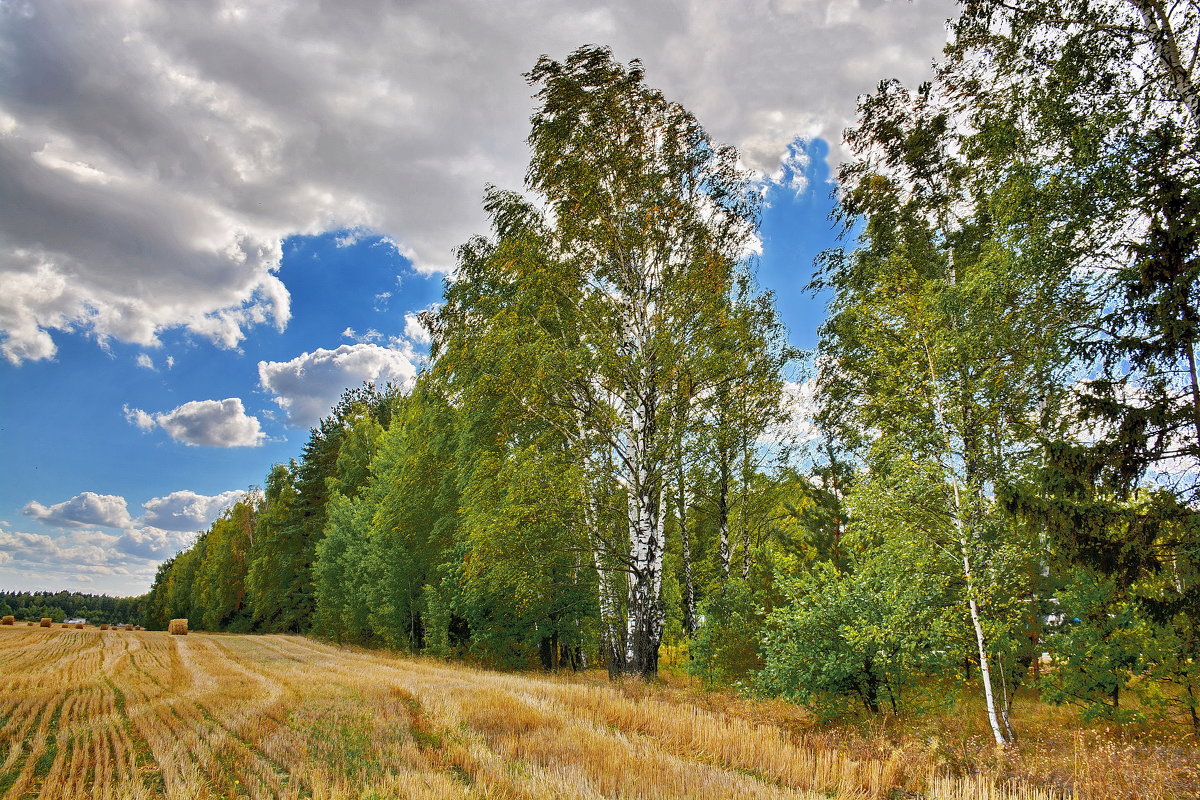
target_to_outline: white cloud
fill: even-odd
[[[126,531],[113,545],[121,553],[132,557],[156,561],[161,561],[174,555],[189,546],[195,538],[194,532],[164,530],[153,527],[143,527]]]
[[[342,345],[333,350],[320,348],[311,353],[305,353],[287,362],[258,362],[259,381],[262,388],[274,394],[276,403],[286,412],[288,423],[294,427],[306,427],[314,424],[329,411],[346,389],[368,382],[380,385],[388,381],[403,385],[410,383],[417,373],[412,350],[383,347],[375,344],[360,343],[352,345]]]
[[[132,523],[124,496],[104,495],[86,491],[68,500],[49,506],[33,501],[27,504],[23,510],[25,514],[47,524],[61,527],[70,526],[96,526],[126,528]]]
[[[236,397],[222,400],[191,401],[167,412],[151,414],[141,409],[125,407],[124,411],[127,421],[144,430],[160,427],[175,440],[191,446],[230,447],[251,447],[260,445],[265,436],[256,417],[247,415],[241,399]]]
[[[422,323],[417,312],[407,312],[404,317],[405,321],[404,334],[409,340],[416,344],[423,345],[427,345],[431,343],[431,336],[428,330]]]
[[[649,4],[636,0],[492,3],[476,0],[415,4],[330,4],[311,0],[243,5],[235,15],[208,5],[125,0],[91,4],[16,1],[0,5],[0,171],[6,178],[0,190],[0,350],[10,362],[54,357],[53,331],[81,331],[151,347],[165,329],[182,328],[232,349],[252,326],[288,323],[289,293],[276,275],[284,236],[343,230],[342,246],[367,231],[383,235],[425,272],[446,269],[454,247],[485,227],[479,200],[484,183],[519,188],[526,163],[530,89],[520,77],[543,52],[560,58],[584,42],[611,43],[619,59],[642,58],[651,83],[693,110],[717,140],[740,146],[747,164],[766,175],[790,175],[788,145],[798,137],[826,137],[837,155],[841,131],[853,118],[855,98],[891,76],[916,84],[945,40],[943,20],[956,12],[952,0],[750,0],[740,3],[704,0]]]
[[[156,528],[172,531],[194,531],[207,528],[218,516],[245,494],[243,491],[232,490],[213,496],[202,495],[189,490],[180,490],[161,497],[156,497],[142,504],[146,512],[140,520],[143,524]]]
[[[155,370],[155,366],[150,356],[144,353],[142,353],[137,356],[136,362],[137,366],[151,370]]]

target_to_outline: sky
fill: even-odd
[[[760,179],[766,202],[756,274],[772,293],[794,344],[812,348],[826,299],[805,293],[815,255],[838,242],[831,222],[832,166],[845,158],[840,133],[854,121],[856,98],[892,77],[912,86],[928,77],[955,10],[952,0],[618,0],[607,2],[480,0],[207,2],[0,0],[0,570],[0,590],[63,589],[125,595],[146,592],[159,563],[184,548],[248,487],[260,485],[273,464],[298,456],[310,429],[346,388],[368,381],[409,380],[425,366],[429,342],[415,315],[438,301],[458,244],[487,229],[480,201],[486,185],[522,188],[533,99],[523,76],[542,53],[560,59],[582,44],[611,45],[616,59],[643,61],[648,83],[691,110],[716,141],[733,144]]]

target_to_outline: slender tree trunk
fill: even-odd
[[[1197,370],[1197,361],[1194,343],[1189,340],[1185,346],[1189,369],[1190,386],[1192,398],[1192,419],[1196,440],[1197,449],[1200,449],[1200,377]]]
[[[718,554],[721,584],[723,588],[728,581],[730,573],[731,551],[729,533],[729,495],[730,473],[729,457],[725,446],[721,445],[718,449],[718,493],[717,500],[718,534]]]
[[[751,541],[749,511],[750,458],[748,442],[743,439],[742,446],[742,474],[740,491],[741,495],[740,502],[741,510],[740,519],[741,525],[742,555],[741,576],[744,582],[749,580],[751,564]]]
[[[678,468],[677,505],[677,515],[680,528],[684,577],[683,610],[683,620],[684,630],[688,633],[694,633],[697,628],[694,579],[691,546],[691,533],[688,522],[689,495],[681,459]]]
[[[977,601],[977,579],[972,567],[969,533],[959,480],[959,475],[953,466],[955,449],[953,445],[954,437],[948,424],[940,393],[937,389],[938,375],[934,365],[933,357],[927,342],[923,342],[933,391],[932,398],[935,415],[945,442],[945,456],[951,463],[952,509],[953,523],[958,539],[965,582],[970,616],[979,654],[979,662],[989,723],[998,746],[1006,746],[1010,743],[1004,729],[1011,730],[1006,719],[1002,728],[993,689],[986,636],[983,629]]]
[[[976,597],[975,581],[972,569],[966,538],[960,540],[962,551],[962,563],[967,586],[968,604],[979,655],[980,670],[984,691],[988,718],[996,743],[1001,746],[1007,746],[1010,742],[1001,726],[994,694],[985,634],[983,630]]]
[[[1169,15],[1161,0],[1128,0],[1140,13],[1160,61],[1167,72],[1180,101],[1184,104],[1190,116],[1194,132],[1200,125],[1200,93],[1192,77],[1191,72],[1180,51],[1176,35],[1171,25]]]

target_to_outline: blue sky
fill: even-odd
[[[412,316],[438,300],[454,246],[486,228],[479,204],[485,184],[520,187],[531,98],[520,76],[542,52],[560,56],[586,41],[611,42],[618,58],[643,58],[650,81],[693,111],[716,139],[736,145],[767,187],[758,278],[775,295],[794,344],[812,348],[824,301],[804,293],[815,254],[834,243],[828,164],[840,159],[840,132],[853,118],[854,98],[888,76],[920,81],[941,44],[952,4],[943,0],[793,0],[745,5],[710,2],[513,3],[502,15],[489,4],[465,0],[415,7],[341,10],[303,1],[249,8],[218,2],[165,13],[159,3],[129,0],[104,8],[51,1],[0,3],[0,170],[0,466],[0,589],[71,589],[122,594],[145,592],[159,562],[188,544],[238,493],[263,480],[271,465],[298,455],[311,426],[345,388],[366,380],[405,379],[421,367],[427,344]]]

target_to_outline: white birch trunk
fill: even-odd
[[[1189,68],[1184,62],[1175,33],[1172,28],[1169,15],[1161,0],[1128,0],[1139,11],[1156,51],[1158,57],[1167,71],[1171,82],[1190,116],[1194,133],[1200,126],[1200,93]]]
[[[956,534],[959,542],[970,616],[979,654],[981,674],[989,723],[998,746],[1006,746],[1011,742],[1004,729],[1011,731],[1006,718],[1002,729],[994,694],[986,636],[982,624],[977,601],[976,577],[972,568],[970,548],[970,533],[960,489],[959,475],[953,463],[955,458],[954,436],[947,421],[940,393],[937,388],[938,377],[928,344],[923,342],[933,389],[933,402],[936,419],[946,444],[945,456],[950,463],[953,505],[952,516]]]

